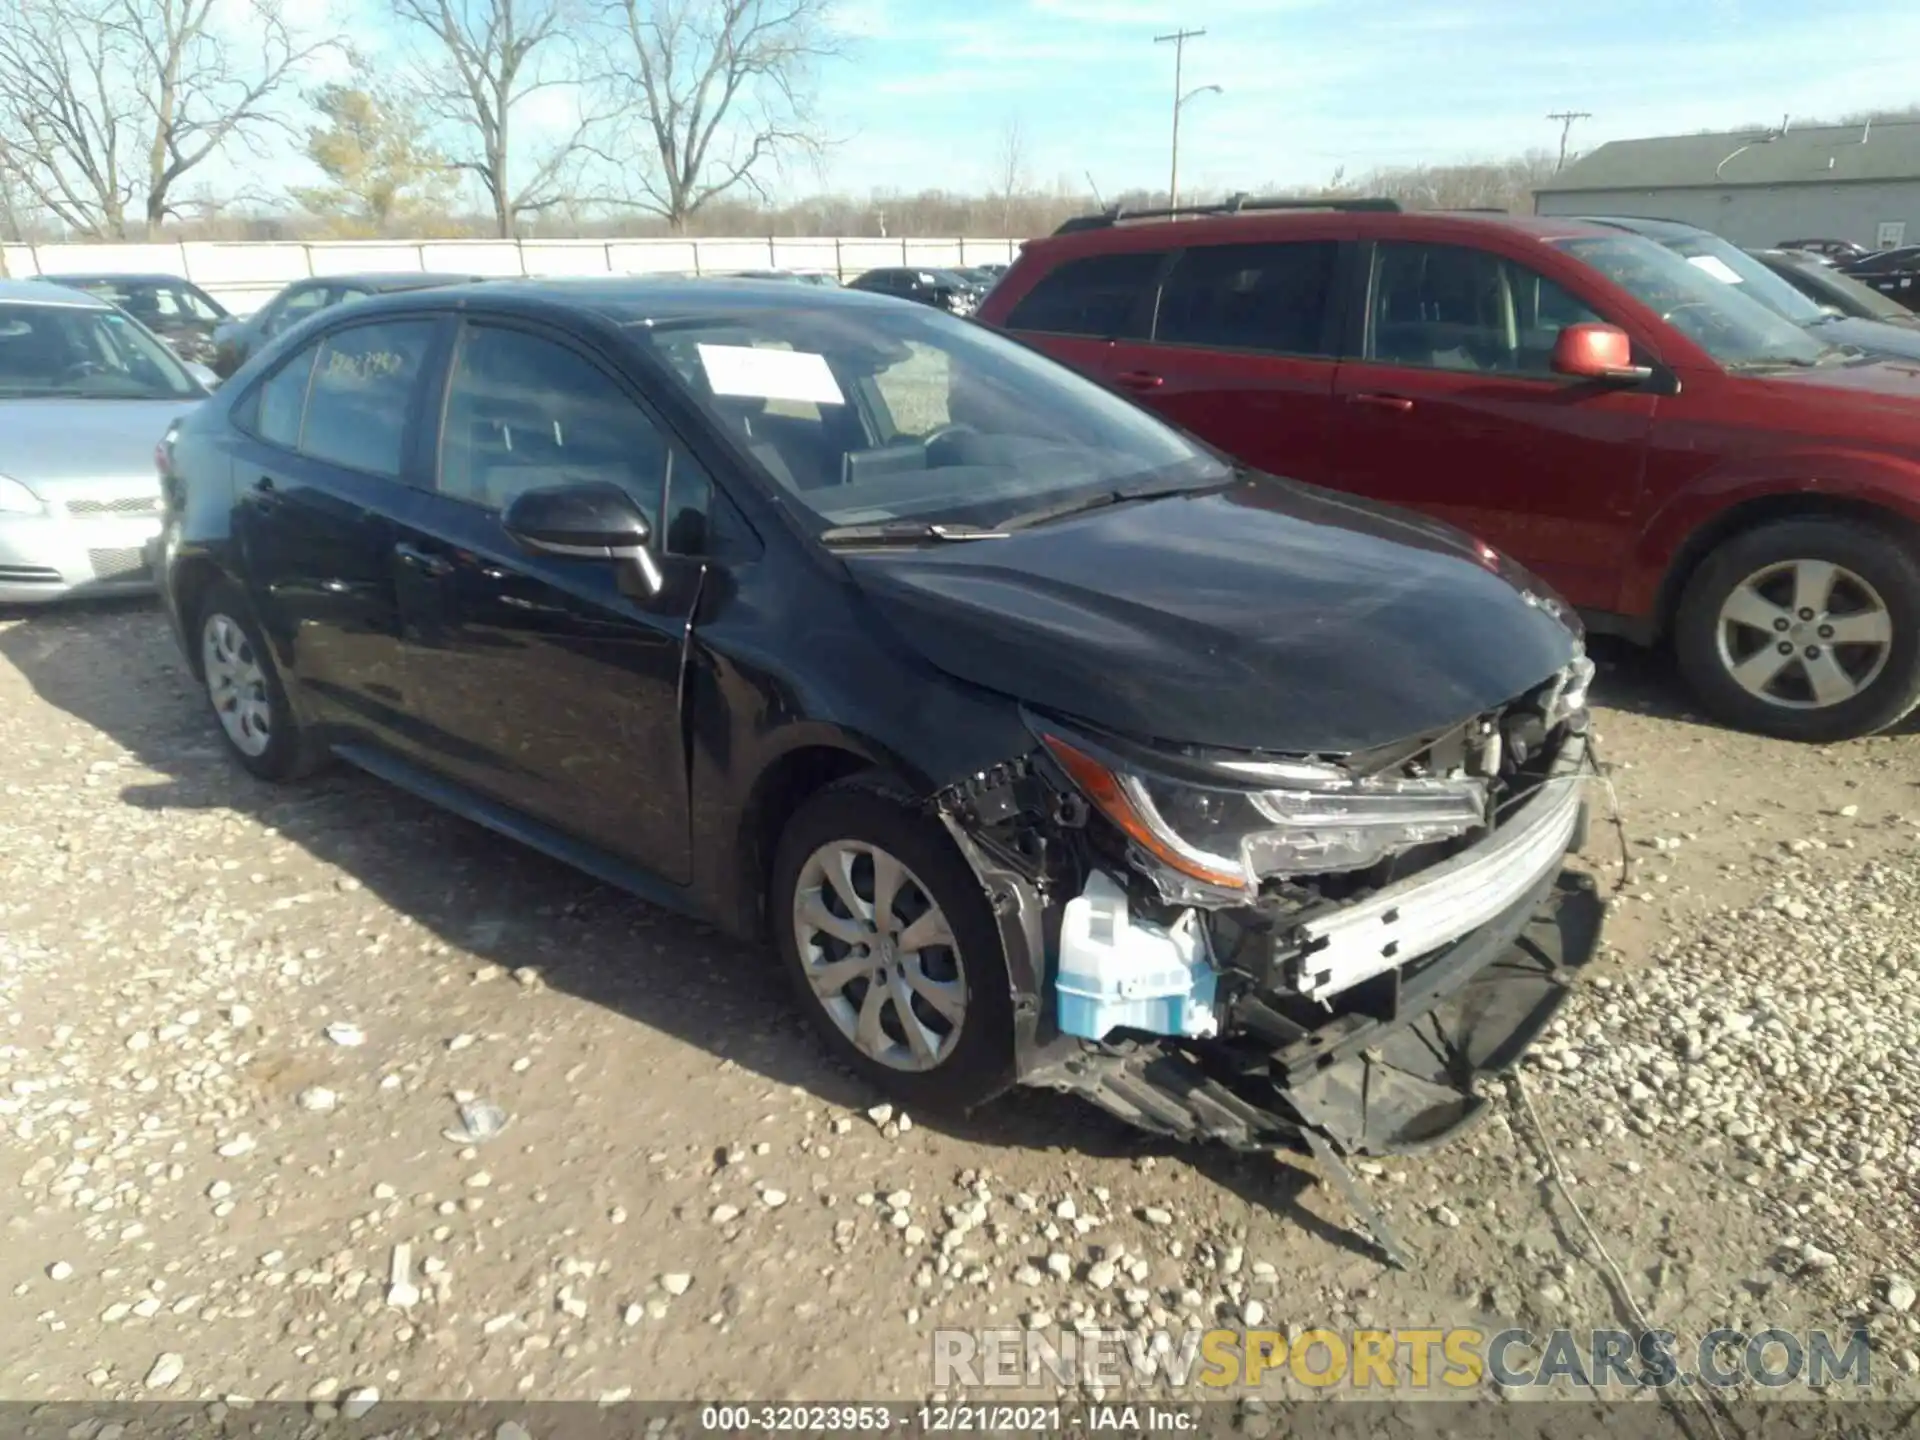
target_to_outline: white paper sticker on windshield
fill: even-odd
[[[696,347],[711,388],[716,395],[837,405],[844,404],[844,397],[823,355],[809,352],[700,343]]]
[[[1723,283],[1737,285],[1742,283],[1742,277],[1719,257],[1710,253],[1688,257],[1690,263]]]

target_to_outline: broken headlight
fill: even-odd
[[[1221,785],[1168,777],[1096,757],[1054,733],[1042,732],[1043,743],[1087,797],[1143,851],[1186,878],[1221,889],[1252,892],[1265,877],[1357,871],[1410,847],[1459,836],[1488,822],[1488,791],[1482,778],[1384,777],[1357,779],[1335,766],[1301,762],[1252,762],[1222,766]]]

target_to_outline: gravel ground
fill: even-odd
[[[1544,1044],[1525,1085],[1570,1189],[1553,1185],[1534,1125],[1515,1107],[1435,1155],[1366,1166],[1363,1178],[1417,1257],[1408,1272],[1384,1270],[1311,1165],[1159,1144],[1063,1097],[1023,1094],[963,1123],[915,1123],[822,1061],[762,956],[649,908],[346,770],[277,791],[230,766],[156,611],[139,605],[0,616],[0,1162],[9,1185],[0,1295],[0,1395],[15,1398],[219,1397],[313,1399],[925,1397],[935,1326],[1074,1325],[1614,1325],[1639,1312],[1669,1329],[1870,1326],[1876,1391],[1920,1395],[1920,1006],[1909,980],[1920,957],[1920,732],[1815,750],[1725,733],[1688,717],[1658,664],[1622,653],[1603,667],[1599,726],[1624,824],[1596,827],[1588,862],[1619,890],[1598,975]],[[1567,1197],[1574,1196],[1617,1267],[1616,1281]]]

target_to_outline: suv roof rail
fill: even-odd
[[[1391,198],[1254,198],[1241,193],[1233,195],[1221,203],[1157,209],[1131,210],[1116,205],[1103,212],[1071,218],[1052,232],[1059,235],[1109,227],[1126,220],[1164,219],[1236,214],[1255,211],[1316,210],[1399,213],[1401,206]]]

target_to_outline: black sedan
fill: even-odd
[[[299,280],[287,285],[262,307],[245,318],[230,319],[216,330],[211,368],[223,379],[232,375],[263,342],[291,328],[309,316],[334,305],[372,295],[468,283],[485,278],[480,276],[419,272],[345,274]]]
[[[986,288],[960,271],[909,267],[884,267],[866,271],[847,284],[847,288],[900,297],[957,314],[972,314]]]
[[[162,446],[168,514],[156,551],[168,611],[227,748],[256,777],[284,782],[332,754],[648,899],[772,941],[801,1006],[844,1061],[914,1106],[972,1106],[1016,1082],[1076,1091],[1151,1129],[1257,1148],[1295,1140],[1331,1155],[1427,1145],[1475,1114],[1474,1073],[1518,1059],[1596,943],[1597,898],[1561,864],[1582,830],[1588,663],[1575,622],[1550,593],[1480,543],[1434,522],[1240,470],[1112,393],[999,335],[932,310],[843,290],[724,281],[611,280],[418,291],[357,302],[273,342]]]
[[[43,280],[89,293],[127,312],[165,342],[182,360],[209,366],[215,354],[214,336],[218,327],[232,318],[226,308],[204,289],[181,277],[164,274],[59,273],[40,276]]]

